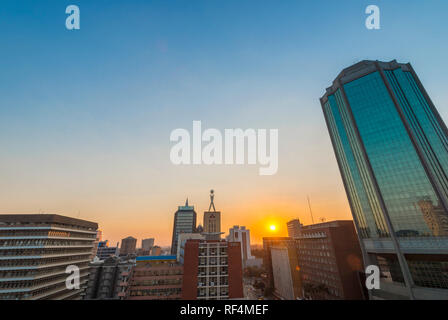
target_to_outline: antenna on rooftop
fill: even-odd
[[[312,222],[314,225],[314,220],[311,207],[309,196],[307,196],[308,204],[310,212],[311,218],[312,218]]]

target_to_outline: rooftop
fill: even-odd
[[[177,256],[175,255],[160,255],[156,256],[138,256],[136,259],[136,261],[147,261],[164,260],[176,260],[177,258]]]
[[[21,224],[30,223],[37,223],[56,224],[54,223],[72,225],[82,227],[94,229],[96,230],[99,227],[97,223],[75,218],[60,215],[56,214],[0,214],[0,224],[5,223],[23,223]]]

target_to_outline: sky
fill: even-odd
[[[215,207],[222,212],[222,229],[227,232],[232,225],[244,225],[250,229],[253,243],[260,243],[263,236],[286,235],[286,221],[297,217],[305,224],[313,223],[306,196],[310,198],[314,222],[352,218],[319,101],[325,90],[342,69],[364,59],[411,62],[443,119],[448,121],[448,63],[446,58],[448,46],[447,0],[348,0],[344,1],[252,0],[100,0],[40,1],[2,0],[0,11],[0,213],[55,213],[98,222],[104,238],[114,243],[130,235],[140,239],[154,237],[157,245],[170,245],[174,213],[187,199],[194,206],[200,223],[209,203],[209,189],[215,189]],[[170,132],[178,127],[191,131],[193,120],[201,120],[203,128],[279,129],[279,167],[276,175],[260,177],[257,165],[174,166],[170,160]],[[381,10],[381,30],[368,30],[365,26],[365,7],[376,4]],[[67,30],[65,8],[72,3],[80,7],[81,30]],[[269,230],[271,224],[278,226],[275,232]]]

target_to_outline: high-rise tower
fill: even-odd
[[[321,99],[321,103],[361,244],[366,265],[379,265],[382,274],[380,290],[372,290],[371,295],[376,298],[447,299],[448,293],[448,130],[437,111],[411,65],[394,62],[362,61],[342,71]]]
[[[179,206],[175,214],[173,228],[171,251],[171,255],[177,255],[178,239],[179,234],[184,233],[191,233],[195,232],[196,228],[196,213],[194,210],[194,206],[189,206],[187,198],[185,206]]]

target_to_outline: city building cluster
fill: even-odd
[[[329,300],[342,299],[448,299],[448,130],[411,65],[396,62],[362,61],[342,71],[320,101],[354,220],[340,220],[303,225],[298,218],[287,222],[288,237],[263,237],[263,248],[255,251],[250,242],[250,230],[244,226],[234,225],[225,238],[221,229],[221,212],[215,209],[213,189],[210,194],[210,206],[203,214],[202,224],[198,224],[195,208],[186,201],[174,214],[171,246],[169,250],[156,245],[155,238],[143,239],[138,249],[136,237],[128,236],[114,246],[103,239],[97,223],[53,214],[0,214],[0,299],[23,300],[56,299],[96,299],[137,300],[171,299],[202,300],[235,299]],[[67,288],[67,267],[75,265],[79,271],[79,288]],[[378,284],[367,290],[365,269],[372,266],[379,270]]]

